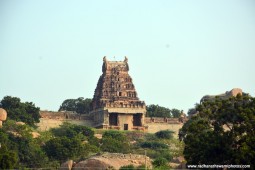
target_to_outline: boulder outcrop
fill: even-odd
[[[74,164],[73,160],[69,160],[67,161],[62,164],[61,165],[59,169],[62,170],[71,170],[73,166],[73,162]]]
[[[217,95],[207,95],[203,96],[201,100],[200,99],[200,103],[201,103],[205,101],[210,101],[215,100],[216,96],[217,97],[220,99],[226,99],[231,97],[235,97],[239,94],[241,95],[243,94],[242,89],[238,88],[234,88],[230,91],[226,91],[225,93]]]
[[[136,167],[143,165],[145,165],[145,161],[146,163],[148,168],[151,168],[152,166],[150,158],[143,155],[132,154],[112,153],[105,153],[99,156],[94,156],[86,160],[80,162],[76,164],[73,168],[75,170],[85,170],[104,169],[118,169],[122,166],[130,165],[131,164],[135,166]]]
[[[0,108],[0,121],[5,121],[7,118],[7,114],[6,110],[5,110],[2,108]]]
[[[2,108],[0,108],[0,129],[2,126],[2,122],[6,120],[7,118],[7,114],[6,110],[5,110]]]

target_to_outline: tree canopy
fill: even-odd
[[[147,115],[145,116],[150,117],[164,117],[171,118],[169,117],[179,118],[181,116],[182,112],[179,110],[174,108],[172,109],[167,108],[162,106],[151,104],[146,107],[147,111]]]
[[[66,99],[61,105],[59,109],[59,111],[64,111],[62,110],[69,111],[74,111],[78,113],[83,114],[89,113],[90,109],[91,109],[91,105],[92,99],[87,98],[85,99],[82,97],[80,97],[76,99]]]
[[[31,102],[24,102],[26,103],[21,102],[20,98],[16,97],[6,96],[1,100],[0,105],[0,107],[4,108],[7,112],[8,114],[8,118],[17,121],[21,121],[25,123],[30,125],[35,126],[35,123],[38,123],[40,118],[40,113],[39,115],[40,108],[35,106],[35,104]]]
[[[173,108],[172,110],[171,108],[171,112],[170,110],[172,117],[177,118],[179,118],[183,112],[183,111],[178,110],[178,109]]]
[[[255,98],[246,95],[242,96],[237,94],[237,97],[233,97],[223,100],[217,98],[212,101],[207,101],[197,105],[195,110],[199,113],[193,116],[192,116],[190,120],[186,122],[180,131],[179,138],[185,142],[184,154],[187,164],[219,164],[224,165],[229,164],[235,164],[252,165],[255,158]]]

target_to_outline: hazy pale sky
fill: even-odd
[[[0,0],[0,72],[1,76],[0,89],[0,100],[7,95],[18,97],[23,101],[33,101],[39,108],[56,111],[65,99],[82,97],[87,98],[92,98],[99,78],[102,73],[103,56],[107,56],[108,60],[124,60],[125,55],[129,60],[130,73],[137,91],[139,98],[149,104],[158,104],[164,107],[182,109],[186,112],[206,94],[219,94],[237,87],[254,96],[255,90],[255,1],[251,0],[127,0],[46,0],[24,0],[20,1]]]

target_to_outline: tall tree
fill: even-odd
[[[79,99],[66,99],[61,105],[59,109],[59,111],[64,111],[62,110],[69,111],[74,111],[78,113],[83,114],[89,113],[89,112],[91,109],[91,104],[92,100],[87,98],[85,99],[82,97],[77,98]]]
[[[196,106],[197,115],[192,116],[190,120],[186,122],[180,131],[179,138],[184,141],[185,143],[184,155],[187,161],[187,164],[214,164],[227,165],[234,164],[253,165],[255,158],[255,98],[245,95],[246,96],[237,95],[237,97],[233,97],[225,100],[217,99],[204,102]]]
[[[20,98],[16,97],[6,96],[1,100],[0,105],[0,107],[4,108],[7,112],[8,114],[8,118],[17,121],[21,121],[26,123],[32,126],[35,126],[35,123],[38,123],[40,118],[40,113],[39,115],[40,108],[35,106],[34,103],[30,102],[26,102],[24,103],[20,101]]]

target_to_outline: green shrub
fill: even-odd
[[[13,151],[9,151],[7,150],[8,148],[4,145],[2,145],[0,149],[0,169],[14,169],[16,165],[18,162],[18,157],[17,152]]]
[[[155,135],[159,138],[165,139],[169,139],[173,138],[173,133],[175,132],[167,130],[161,130],[163,131],[156,132]]]
[[[147,169],[144,164],[139,166],[135,169],[140,170],[146,170]]]
[[[39,123],[40,121],[40,112],[39,114],[40,108],[38,107],[36,107],[34,103],[30,102],[21,102],[20,98],[16,97],[9,96],[5,96],[1,101],[0,99],[0,107],[6,110],[8,114],[8,119],[11,119],[17,121],[21,121],[33,127],[36,127],[35,123]]]
[[[173,157],[170,151],[168,150],[162,150],[164,151],[160,151],[162,157],[169,161],[170,161],[174,158]]]
[[[166,149],[169,147],[167,145],[159,142],[153,141],[151,142],[143,142],[139,145],[143,148],[147,148],[156,149]]]
[[[135,170],[135,169],[134,165],[130,164],[131,165],[128,165],[120,167],[120,169],[118,170]]]
[[[145,134],[145,140],[147,141],[158,140],[158,139],[155,135],[155,134],[154,134],[149,133]]]
[[[105,131],[102,136],[102,138],[106,138],[109,137],[114,139],[118,141],[126,141],[127,139],[125,134],[119,131],[113,130],[108,130],[110,131]]]
[[[88,138],[92,138],[94,136],[94,132],[91,128],[84,126],[72,124],[66,122],[62,124],[59,128],[55,128],[51,129],[52,133],[56,136],[61,137],[67,136],[66,137],[72,138],[78,135],[82,135],[84,137]]]
[[[168,166],[167,165],[168,161],[164,158],[162,157],[158,157],[160,158],[156,158],[153,162],[154,163],[152,163],[154,167]]]
[[[82,151],[82,142],[79,140],[75,138],[60,137],[56,137],[46,142],[43,148],[50,159],[55,160],[59,160],[64,161],[68,159],[73,159],[74,157],[79,156]]]
[[[102,139],[102,141],[101,150],[106,152],[117,153],[128,153],[130,150],[130,146],[128,142],[129,141],[121,141],[114,139],[116,138],[109,137],[105,137],[105,135]]]
[[[168,149],[156,149],[158,150],[154,149],[146,149],[147,155],[148,156],[153,159],[155,159],[159,157],[162,157],[169,161],[171,161],[173,157],[171,153]]]
[[[132,131],[130,131],[126,133],[127,137],[129,140],[133,140],[137,141],[138,140],[142,140],[144,137],[144,133],[142,132]]]
[[[110,152],[128,153],[130,151],[130,147],[129,140],[128,140],[126,135],[123,132],[111,130],[112,131],[106,131],[103,133],[102,140],[101,150],[103,151]]]

